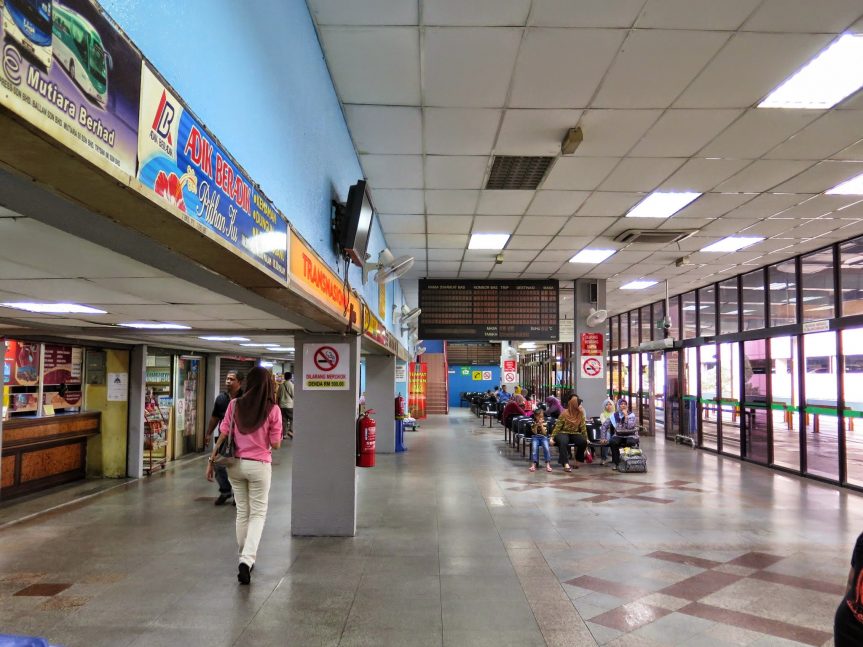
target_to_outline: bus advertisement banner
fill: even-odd
[[[0,103],[82,156],[104,167],[119,169],[131,176],[135,174],[136,162],[141,56],[96,4],[90,0],[3,0],[0,4]]]
[[[286,219],[247,176],[233,159],[148,65],[144,63],[141,67],[141,84],[138,150],[138,180],[187,223],[215,234],[240,255],[253,260],[283,282],[287,281],[288,228]]]
[[[425,419],[427,416],[427,363],[421,362],[411,362],[409,366],[408,406],[411,417],[418,419]]]

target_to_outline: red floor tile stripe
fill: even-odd
[[[625,599],[636,599],[647,595],[651,592],[638,589],[628,584],[621,584],[598,578],[592,576],[584,575],[564,582],[564,583],[597,592],[615,596]]]
[[[611,610],[589,619],[590,622],[595,623],[624,632],[629,632],[653,622],[671,613],[670,610],[642,603],[635,602]]]
[[[721,562],[710,560],[688,555],[664,551],[657,551],[646,556],[666,561],[688,565],[706,569],[714,568],[721,565]]]
[[[721,608],[694,602],[678,610],[679,613],[697,617],[762,633],[815,646],[822,645],[830,638],[832,634],[779,621],[772,620],[741,612]]]
[[[693,601],[701,599],[706,596],[712,594],[741,579],[741,576],[713,571],[706,571],[671,585],[658,592]]]
[[[804,578],[766,571],[760,571],[751,575],[750,578],[773,583],[782,584],[798,588],[820,592],[836,596],[839,600],[846,592],[844,586],[830,582],[824,582],[807,578]]]
[[[729,564],[751,568],[762,569],[766,568],[786,558],[785,557],[758,552],[749,552],[727,563]]]

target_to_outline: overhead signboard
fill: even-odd
[[[11,0],[0,4],[0,49],[0,103],[80,155],[105,167],[118,169],[131,176],[135,176],[138,133],[138,108],[142,57],[95,3],[89,0]]]
[[[457,340],[521,340],[556,341],[559,333],[558,310],[558,280],[519,281],[467,280],[419,280],[419,306],[422,311],[419,320],[419,337],[426,339]]]
[[[165,203],[189,218],[190,224],[197,224],[226,242],[240,255],[251,259],[277,278],[287,280],[288,227],[285,218],[241,170],[233,159],[149,67],[146,63],[141,68],[141,92],[138,147],[139,166],[138,179]]]
[[[344,280],[325,264],[295,232],[290,230],[290,272],[292,286],[298,287],[339,316],[347,320],[352,309],[358,326],[361,312],[360,301],[353,292],[345,288]]]

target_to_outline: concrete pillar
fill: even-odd
[[[146,363],[147,349],[146,345],[133,346],[130,353],[129,393],[128,414],[129,418],[127,442],[127,473],[129,477],[141,478],[143,474],[144,411],[146,380]]]
[[[604,341],[608,327],[606,323],[591,327],[587,326],[586,321],[592,307],[600,310],[606,308],[606,281],[601,279],[576,279],[574,288],[574,324],[575,332],[574,345],[576,364],[574,373],[575,391],[583,399],[586,412],[588,416],[599,416],[606,393],[607,375],[606,377],[608,349],[604,343],[602,356],[599,357],[602,369],[596,377],[586,377],[582,375],[581,334],[586,333],[600,333]]]
[[[366,369],[366,406],[377,411],[373,416],[376,422],[376,452],[384,454],[395,452],[395,422],[394,391],[396,358],[390,355],[365,355]]]
[[[359,389],[360,340],[356,336],[295,334],[296,359],[294,421],[291,518],[293,536],[354,536],[356,532],[356,424]],[[320,390],[306,389],[304,376],[309,373],[321,372],[314,366],[312,352],[323,345],[347,345],[346,358],[340,353],[339,362],[345,362],[348,384],[347,390]]]

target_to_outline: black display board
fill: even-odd
[[[419,320],[419,338],[435,340],[521,340],[556,341],[559,336],[558,306],[559,288],[557,280],[496,281],[492,280],[427,280],[419,280],[419,306],[422,311]]]

